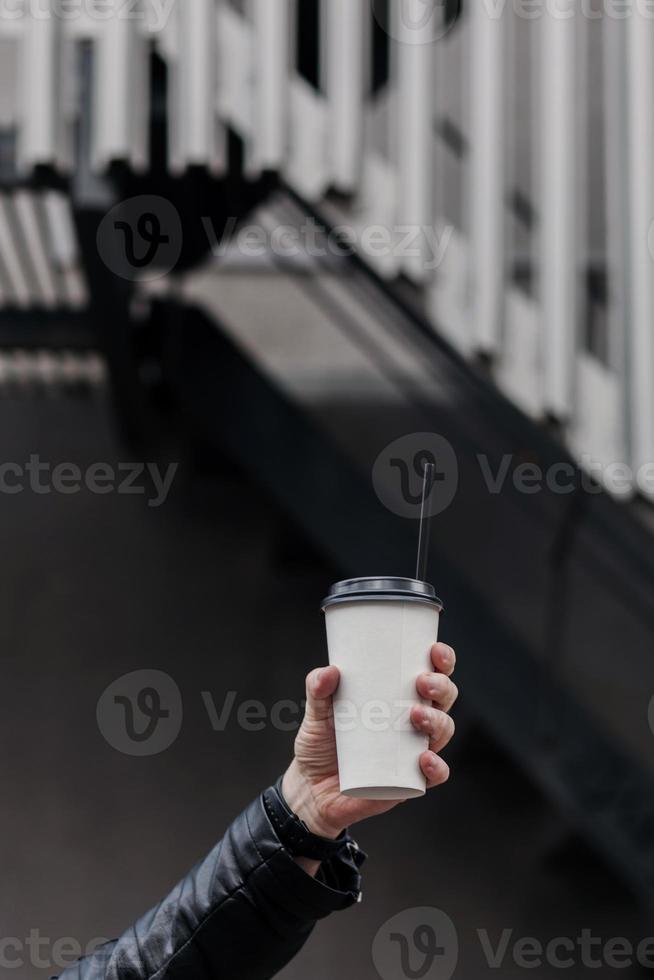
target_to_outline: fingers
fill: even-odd
[[[307,715],[316,720],[325,720],[331,716],[332,702],[332,696],[338,687],[340,679],[340,673],[337,667],[330,666],[316,669],[309,674],[306,679]]]
[[[450,769],[446,762],[432,751],[424,751],[420,757],[420,764],[422,771],[426,777],[428,789],[441,785],[449,779],[450,773]]]
[[[419,676],[416,687],[419,697],[432,702],[441,710],[447,712],[451,709],[458,697],[458,688],[449,677],[441,673],[426,673]]]
[[[455,668],[456,662],[456,656],[453,648],[440,642],[433,645],[431,649],[431,659],[435,670],[448,676],[452,674]]]
[[[443,711],[430,707],[415,705],[411,711],[411,722],[417,730],[429,736],[429,749],[434,753],[441,751],[451,740],[455,731],[455,725],[451,717]]]

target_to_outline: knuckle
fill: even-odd
[[[439,691],[441,697],[443,698],[447,697],[451,683],[446,675],[442,674],[437,676],[436,684]]]
[[[425,679],[424,683],[430,697],[436,701],[441,701],[447,697],[449,680],[445,675],[432,673],[432,674],[425,675]]]
[[[453,737],[455,729],[455,725],[452,719],[448,714],[439,711],[434,726],[433,733],[435,741],[439,743],[447,743]]]
[[[435,734],[440,737],[446,736],[449,730],[451,722],[450,716],[441,711],[436,711]]]
[[[450,767],[439,757],[439,763],[438,769],[434,774],[430,782],[433,787],[441,785],[447,782],[450,777]]]
[[[444,643],[444,649],[446,653],[447,664],[449,669],[453,670],[456,664],[456,653],[453,647],[452,647]]]

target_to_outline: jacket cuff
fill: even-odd
[[[270,888],[270,897],[273,902],[285,904],[289,912],[303,919],[314,920],[323,918],[333,912],[347,908],[361,901],[361,881],[360,868],[367,856],[347,833],[343,838],[343,846],[338,855],[323,863],[316,877],[312,877],[299,865],[282,844],[266,812],[262,795],[249,806],[245,813],[251,843],[259,855],[267,871],[263,879]]]

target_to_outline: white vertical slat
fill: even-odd
[[[654,459],[654,289],[654,233],[651,228],[654,217],[654,183],[652,171],[654,156],[654,114],[652,110],[652,93],[654,89],[654,21],[634,7],[628,20],[627,31],[628,205],[629,237],[628,265],[629,271],[629,375],[632,463],[637,468]]]
[[[328,147],[331,160],[332,182],[337,190],[346,193],[354,192],[359,186],[362,164],[365,84],[370,64],[366,49],[368,35],[367,24],[370,13],[368,0],[328,0],[326,10],[326,86],[329,105],[329,126]]]
[[[53,264],[61,276],[67,302],[74,308],[83,307],[88,301],[88,294],[82,271],[80,266],[76,235],[69,201],[65,195],[55,191],[48,191],[43,196],[44,213],[47,225],[49,254]]]
[[[287,158],[284,168],[284,176],[300,195],[311,201],[317,200],[325,194],[330,184],[330,171],[327,146],[328,136],[328,105],[322,90],[317,90],[315,86],[294,69],[291,73],[289,89],[289,137]],[[319,5],[320,25],[320,41],[318,49],[317,79],[322,80],[325,74],[326,37],[325,24],[328,0],[321,0]],[[298,26],[297,21],[293,24],[292,36],[296,37]],[[297,0],[292,7],[297,14]]]
[[[257,70],[256,32],[252,20],[244,15],[228,2],[217,6],[217,46],[216,55],[218,67],[216,111],[223,125],[231,127],[244,140],[246,149],[245,172],[248,178],[258,176],[262,168],[256,162],[258,126],[256,118],[258,93],[260,86]]]
[[[58,290],[43,235],[43,230],[39,222],[38,212],[40,208],[40,200],[32,191],[21,190],[15,193],[14,198],[15,209],[24,242],[25,242],[30,266],[32,270],[35,290],[34,303],[53,309],[59,302]]]
[[[495,353],[499,346],[504,305],[505,273],[505,207],[506,165],[505,120],[507,36],[507,23],[502,8],[493,14],[493,8],[481,2],[470,4],[470,158],[468,208],[471,248],[471,284],[472,324],[475,346],[485,353]]]
[[[540,20],[541,42],[540,88],[541,104],[539,151],[541,172],[540,217],[540,286],[543,323],[545,408],[557,417],[565,420],[571,413],[576,355],[577,288],[576,211],[577,178],[576,146],[578,137],[575,104],[576,80],[576,14],[570,17],[561,14],[548,9]]]
[[[397,222],[399,226],[409,226],[419,235],[412,250],[416,254],[404,256],[402,263],[405,273],[420,284],[431,278],[429,244],[424,230],[434,223],[433,133],[435,64],[434,21],[427,16],[424,0],[404,0],[391,6],[395,19],[398,94],[397,105],[397,139],[399,184]]]
[[[606,104],[613,106],[614,96],[610,89],[617,83],[616,95],[622,84],[613,75],[607,62],[606,27],[599,19],[582,18],[579,22],[578,92],[589,122],[589,126],[579,127],[582,134],[577,150],[579,174],[577,204],[577,215],[581,258],[598,268],[604,263],[607,271],[612,267],[608,245],[612,243],[617,247],[620,236],[620,217],[613,223],[613,203],[606,205],[611,196],[607,191],[614,190],[624,182],[624,169],[617,170],[618,186],[612,183],[611,167],[622,150],[610,145],[618,132],[615,118],[610,129]],[[581,343],[576,362],[574,411],[568,425],[568,444],[585,468],[596,475],[608,491],[624,497],[624,493],[611,468],[611,464],[627,461],[624,433],[624,413],[621,403],[622,372],[612,350],[605,359],[599,350],[587,350]],[[601,322],[602,314],[598,306],[589,310],[597,330],[609,329],[609,343],[613,330],[622,335],[622,326],[611,296],[606,323]],[[588,295],[584,301],[590,307],[591,299]],[[621,31],[621,24],[612,24]],[[607,240],[606,227],[610,229]],[[609,187],[604,186],[608,177]]]
[[[604,15],[603,26],[604,76],[604,143],[606,178],[605,211],[606,235],[606,256],[608,280],[608,346],[609,364],[617,380],[619,391],[616,410],[615,439],[618,449],[614,451],[612,461],[630,461],[629,441],[630,419],[630,396],[628,383],[627,332],[629,321],[628,286],[628,188],[628,144],[627,119],[625,108],[627,103],[626,24]]]
[[[21,108],[18,131],[18,157],[21,168],[27,170],[38,164],[51,164],[56,161],[58,148],[60,87],[58,69],[59,60],[60,20],[55,15],[51,4],[40,5],[40,16],[25,16],[21,55]]]
[[[178,4],[176,9],[177,23],[177,54],[171,89],[172,107],[175,118],[172,133],[171,161],[174,170],[182,170],[192,165],[205,166],[218,173],[224,165],[225,149],[224,137],[217,117],[218,83],[217,61],[218,19],[216,0],[193,0],[192,3]]]
[[[93,155],[94,167],[104,170],[112,160],[129,161],[137,170],[147,167],[148,150],[147,143],[149,98],[146,42],[133,17],[127,16],[123,0],[112,0],[111,16],[104,20],[95,44],[94,77]]]
[[[255,75],[253,153],[253,166],[260,170],[280,168],[284,160],[288,142],[288,116],[289,78],[291,59],[291,0],[254,0],[253,7],[254,33],[254,71]]]
[[[22,308],[29,307],[31,298],[30,288],[16,243],[9,216],[9,203],[7,194],[0,193],[0,260],[4,266],[12,295],[11,300],[18,306]]]
[[[626,31],[625,22],[604,16],[603,22],[604,78],[604,142],[606,185],[604,204],[607,230],[606,255],[609,289],[609,363],[625,385],[626,355],[625,335],[628,317],[627,296],[627,264],[625,260],[628,246],[626,223],[628,208],[628,189],[626,177],[628,164],[627,145],[627,121],[625,111],[627,100]]]

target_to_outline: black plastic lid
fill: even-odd
[[[392,600],[413,601],[425,602],[438,607],[441,612],[443,608],[441,600],[437,597],[433,585],[413,579],[397,577],[365,577],[345,580],[337,583],[332,586],[322,605],[323,610],[332,604],[348,601]]]

